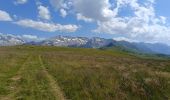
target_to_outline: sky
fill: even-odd
[[[158,42],[170,45],[170,15],[169,8],[170,0],[0,0],[0,34],[10,34],[18,36],[24,36],[25,38],[36,39],[48,38],[53,37],[59,35],[68,36],[91,37],[100,37],[113,39],[118,40],[123,40],[135,42],[143,42],[154,43]]]

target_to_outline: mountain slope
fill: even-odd
[[[61,36],[56,36],[56,37],[49,39],[43,41],[38,43],[38,44],[42,45],[53,46],[61,46],[74,47],[78,47],[87,43],[88,42],[88,38],[82,37],[75,37]]]
[[[57,36],[52,38],[37,42],[35,41],[29,42],[25,42],[27,41],[21,38],[23,37],[17,36],[16,36],[8,34],[1,34],[0,32],[0,46],[7,46],[20,45],[24,44],[25,45],[35,45],[52,46],[58,46],[73,47],[90,48],[101,48],[105,49],[110,48],[108,49],[115,48],[116,48],[120,50],[137,53],[141,53],[158,54],[163,54],[170,55],[170,46],[168,46],[164,44],[157,43],[153,44],[149,43],[135,43],[124,41],[117,41],[112,39],[108,39],[96,37],[90,38],[83,37],[79,37],[61,36]]]
[[[58,36],[56,37],[39,42],[35,43],[35,42],[28,44],[36,45],[53,46],[57,46],[74,47],[91,48],[112,48],[110,47],[118,48],[125,51],[135,52],[139,53],[143,53],[160,54],[166,54],[170,55],[170,47],[164,44],[159,44],[143,43],[133,43],[125,41],[116,41],[112,39],[107,39],[96,37],[91,38],[81,37],[76,37],[62,36]]]

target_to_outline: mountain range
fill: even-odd
[[[33,41],[31,42],[27,42],[23,39],[20,37],[12,35],[8,35],[0,34],[0,46],[4,46],[21,45],[33,45],[50,46],[56,46],[73,47],[89,48],[93,48],[108,49],[117,48],[120,50],[122,50],[132,52],[142,53],[157,54],[163,54],[170,55],[170,46],[166,45],[167,44],[155,43],[151,43],[135,42],[121,41],[117,41],[113,39],[108,39],[96,37],[91,38],[83,37],[78,37],[62,36],[58,36],[44,40],[37,42]]]

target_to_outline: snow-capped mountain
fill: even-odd
[[[84,45],[83,46],[83,47],[90,48],[99,48],[109,46],[111,44],[115,44],[113,43],[117,42],[112,39],[107,39],[96,37],[92,37],[94,38],[89,39],[87,43]]]
[[[112,39],[108,39],[96,37],[91,38],[81,37],[77,37],[61,36],[56,36],[56,37],[39,42],[32,42],[28,44],[36,45],[53,46],[60,46],[71,47],[75,47],[92,48],[102,48],[115,47],[119,47],[124,49],[125,50],[131,50],[137,52],[152,53],[169,54],[170,56],[170,47],[164,44],[159,44],[143,43],[133,43],[125,41],[117,41]],[[164,49],[161,49],[162,48]]]
[[[20,37],[9,34],[4,34],[0,33],[0,46],[7,46],[20,45],[24,43],[26,42],[20,38]]]
[[[37,45],[41,45],[56,46],[62,46],[73,47],[77,47],[92,48],[100,48],[108,45],[113,42],[115,42],[115,41],[111,39],[107,39],[96,37],[91,38],[81,37],[77,37],[61,36],[56,36],[56,37],[45,40],[41,42],[37,43]]]
[[[56,37],[42,41],[43,42],[38,42],[42,45],[55,46],[62,46],[75,47],[79,47],[86,44],[88,42],[88,38],[82,37],[74,37],[62,36],[58,36]]]
[[[0,33],[0,46],[7,46],[20,45],[24,44],[25,45],[35,45],[52,46],[57,46],[74,47],[91,48],[111,48],[113,47],[120,48],[126,51],[140,52],[147,53],[167,54],[170,55],[170,46],[163,44],[157,43],[153,44],[149,43],[136,43],[124,41],[117,41],[112,39],[108,39],[96,37],[90,38],[83,37],[79,37],[61,36],[57,36],[52,38],[37,42],[35,41],[29,42],[21,36],[16,36],[8,34],[4,34]]]

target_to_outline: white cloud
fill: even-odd
[[[122,41],[135,42],[139,42],[136,40],[131,39],[124,37],[116,37],[112,39],[118,41]]]
[[[98,20],[98,28],[93,31],[100,33],[120,34],[125,34],[129,36],[129,39],[137,40],[141,41],[158,42],[167,43],[167,45],[170,41],[170,27],[166,25],[166,17],[162,16],[156,16],[155,11],[153,6],[154,2],[153,0],[151,1],[149,1],[143,5],[138,3],[138,0],[117,0],[117,5],[116,10],[118,7],[119,11],[121,8],[129,6],[133,11],[134,15],[133,15],[129,17],[122,17],[116,16],[111,18],[107,21]]]
[[[49,0],[51,5],[55,8],[58,9],[62,7],[63,3],[64,0]]]
[[[59,12],[61,17],[65,18],[68,14],[68,12],[69,14],[68,9],[70,12],[72,4],[72,0],[49,0],[51,5],[54,6],[52,7],[56,9],[55,10]]]
[[[46,38],[42,38],[35,35],[24,34],[22,35],[18,35],[14,34],[16,35],[4,33],[0,33],[0,44],[3,45],[1,44],[5,45],[3,41],[6,40],[11,44],[19,44],[17,43],[21,44],[25,42],[36,41],[41,41],[45,39]]]
[[[27,34],[21,36],[24,38],[33,40],[39,38],[37,36],[33,35],[25,35]]]
[[[0,10],[0,21],[12,21],[12,19],[8,13],[4,11]]]
[[[93,31],[99,33],[103,33],[118,34],[124,34],[128,32],[128,30],[126,30],[127,26],[126,22],[125,24],[125,19],[119,18],[115,18],[113,19],[109,20],[111,21],[98,21],[98,28]]]
[[[166,24],[166,20],[167,18],[163,16],[160,16],[160,23],[165,24]]]
[[[87,19],[100,20],[107,20],[117,15],[117,10],[112,11],[111,8],[112,7],[110,3],[109,4],[109,0],[50,0],[51,5],[55,8],[58,9],[63,9],[74,10],[75,12],[80,14]]]
[[[91,18],[91,19],[104,21],[116,16],[117,14],[117,12],[116,11],[112,11],[111,8],[111,3],[110,5],[109,0],[73,0],[72,3],[73,1],[73,5],[76,12],[81,14],[87,18]]]
[[[45,39],[46,38],[41,38],[35,35],[33,35],[23,34],[25,35],[17,36],[24,40],[29,42],[30,41],[40,41]]]
[[[18,4],[23,4],[27,3],[27,0],[17,0],[13,3]]]
[[[67,24],[69,25],[65,25],[50,23],[46,23],[39,21],[35,21],[28,19],[24,19],[26,20],[22,20],[15,22],[15,24],[25,27],[33,28],[39,30],[49,32],[61,31],[62,32],[75,32],[79,27],[77,25]]]
[[[64,9],[60,9],[60,13],[63,18],[67,16],[67,11]]]
[[[64,9],[69,9],[72,5],[72,0],[49,0],[51,5],[57,10],[61,8]]]
[[[93,19],[89,18],[86,17],[79,13],[77,15],[77,20],[82,20],[86,22],[93,22]]]
[[[41,5],[38,7],[39,12],[38,10],[39,16],[39,17],[46,20],[50,20],[51,18],[50,13],[48,8]]]

